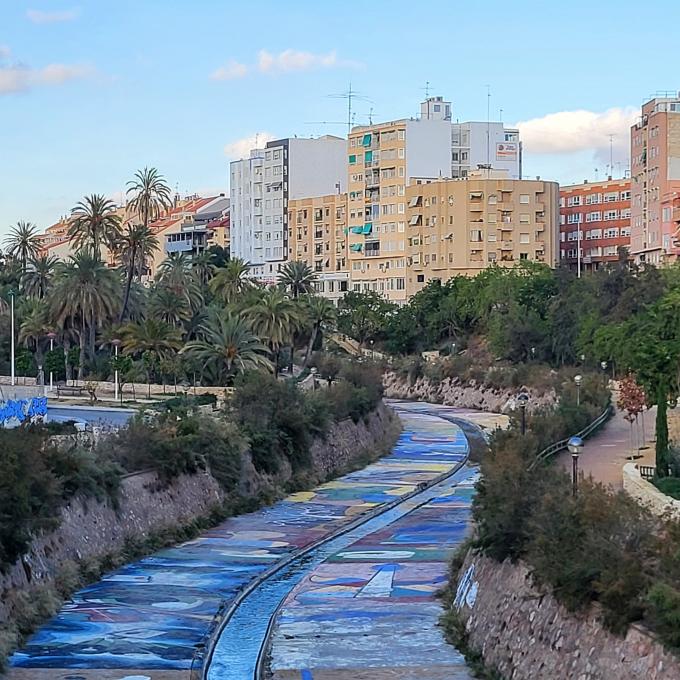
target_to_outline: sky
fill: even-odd
[[[430,93],[452,101],[454,120],[486,120],[489,91],[491,119],[519,126],[524,146],[524,174],[570,183],[607,175],[613,134],[613,174],[620,176],[628,166],[628,129],[643,102],[657,90],[680,90],[680,76],[674,45],[680,20],[678,0],[655,0],[642,4],[626,0],[571,0],[566,4],[533,0],[462,2],[455,0],[404,1],[306,0],[243,2],[209,0],[0,0],[0,238],[21,218],[45,228],[64,215],[86,194],[102,193],[118,201],[135,170],[154,165],[181,194],[227,192],[228,162],[246,151],[255,139],[346,133],[347,101],[338,96],[351,87],[363,96],[354,105],[356,125],[417,115],[428,82]]]

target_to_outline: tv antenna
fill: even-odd
[[[348,90],[345,92],[327,95],[329,98],[342,99],[347,100],[348,109],[347,110],[347,133],[350,133],[353,122],[353,101],[362,101],[372,103],[372,100],[352,89],[352,85],[350,81]]]
[[[428,97],[429,99],[430,88],[431,84],[429,80],[427,80],[424,88],[420,89],[424,91],[426,100]]]
[[[613,140],[616,135],[612,134],[609,134],[610,160],[610,173],[613,177],[614,174],[613,167]]]

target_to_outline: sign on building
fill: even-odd
[[[518,143],[514,142],[503,142],[496,144],[496,160],[501,161],[516,161],[518,158]]]

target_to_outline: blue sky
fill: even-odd
[[[20,218],[36,222],[42,229],[67,212],[85,194],[96,192],[117,197],[136,168],[154,164],[181,193],[226,190],[228,155],[257,133],[277,136],[344,133],[346,127],[313,125],[308,122],[346,120],[346,102],[326,95],[346,91],[349,83],[372,101],[356,103],[357,123],[365,122],[371,107],[376,122],[416,114],[425,86],[453,101],[454,118],[485,120],[489,84],[493,119],[502,107],[505,123],[522,122],[526,176],[540,175],[566,183],[604,174],[609,158],[609,134],[615,134],[614,171],[627,167],[627,128],[641,102],[658,89],[680,89],[680,73],[672,42],[680,24],[680,2],[659,0],[648,3],[609,0],[550,3],[533,0],[471,2],[440,1],[313,2],[306,0],[239,2],[211,0],[0,0],[0,235]]]

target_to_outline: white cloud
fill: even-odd
[[[251,66],[232,59],[224,66],[218,68],[209,76],[214,80],[227,80],[245,77],[248,73],[255,72],[269,75],[329,68],[359,68],[363,66],[360,62],[348,60],[339,59],[335,50],[327,53],[315,53],[291,49],[287,49],[278,53],[273,53],[267,50],[260,50],[257,56],[256,63]]]
[[[330,68],[342,65],[342,63],[338,60],[336,52],[332,51],[325,54],[315,54],[310,52],[288,49],[274,55],[266,50],[261,50],[258,54],[257,67],[260,72],[265,73],[276,73],[296,71],[304,71],[319,68]]]
[[[614,135],[613,144],[618,153],[627,150],[629,145],[630,126],[634,123],[639,114],[638,108],[630,107],[617,107],[601,112],[596,112],[585,110],[565,111],[548,114],[542,117],[517,123],[525,151],[529,153],[542,154],[558,154],[592,150],[597,154],[605,151],[609,155],[610,135]]]
[[[47,11],[28,9],[26,13],[27,18],[33,23],[38,24],[48,24],[66,22],[75,20],[78,17],[79,13],[77,9],[54,11]]]
[[[261,131],[252,135],[236,140],[225,145],[224,150],[225,155],[232,159],[239,159],[249,157],[250,149],[261,148],[269,141],[273,141],[276,137],[272,134],[265,131]]]
[[[38,70],[24,65],[12,65],[0,66],[0,96],[29,90],[35,87],[50,85],[59,85],[69,81],[84,78],[92,75],[94,71],[90,66],[82,65],[50,64]]]
[[[227,62],[227,64],[218,68],[211,74],[210,78],[214,80],[229,80],[242,78],[247,74],[249,69],[246,65],[232,59]]]

